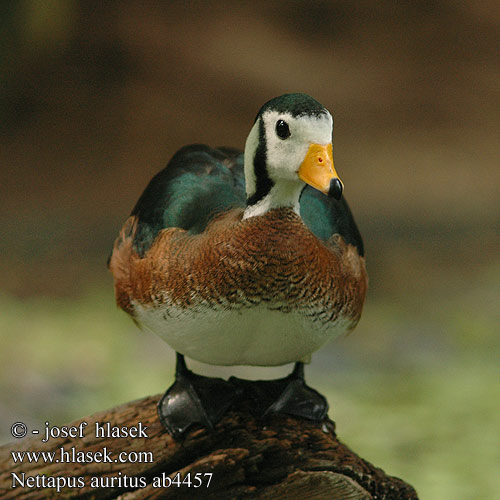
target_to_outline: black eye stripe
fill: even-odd
[[[279,138],[283,140],[288,138],[291,134],[290,131],[288,124],[283,120],[281,119],[276,122],[276,133]]]

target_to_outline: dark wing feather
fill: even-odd
[[[215,149],[204,145],[195,144],[183,148],[176,153],[167,166],[152,179],[141,196],[132,212],[138,219],[138,227],[134,243],[135,250],[142,256],[149,248],[160,231],[165,228],[174,227],[183,228],[193,235],[203,232],[211,218],[215,215],[231,208],[244,207],[246,200],[243,164],[243,155],[239,151],[228,148]],[[360,255],[364,254],[362,239],[344,196],[338,201],[323,194],[307,185],[301,194],[300,205],[301,215],[305,223],[318,238],[326,242],[334,233],[340,234],[346,242],[356,246]]]
[[[193,234],[201,233],[214,215],[231,208],[245,207],[245,192],[242,155],[237,151],[227,148],[214,149],[204,145],[195,144],[183,148],[176,153],[167,166],[152,179],[141,196],[131,214],[138,218],[138,228],[134,243],[135,250],[142,256],[149,248],[160,231],[165,228],[174,227],[182,228]]]

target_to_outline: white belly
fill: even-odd
[[[175,310],[171,307],[146,307],[135,303],[134,308],[135,317],[139,324],[145,326],[161,337],[176,351],[198,361],[216,365],[243,365],[276,366],[299,361],[308,361],[311,354],[321,347],[329,339],[347,331],[351,323],[342,319],[322,326],[297,313],[274,311],[261,306],[239,310],[221,310],[217,311],[207,308],[197,313]]]

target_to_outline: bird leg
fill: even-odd
[[[235,399],[240,395],[241,389],[222,379],[207,377],[195,374],[187,368],[183,354],[177,353],[175,380],[174,384],[168,389],[158,403],[158,413],[160,420],[169,433],[178,440],[192,425],[199,424],[213,431],[215,424],[219,421]]]
[[[328,410],[328,404],[325,398],[317,391],[306,385],[304,378],[304,363],[297,362],[292,373],[284,378],[272,380],[247,380],[231,377],[228,381],[244,391],[244,397],[252,402],[251,412],[261,416],[273,414],[287,414],[305,418],[315,421],[321,421],[326,417]]]
[[[301,362],[296,362],[292,373],[288,377],[281,379],[282,385],[282,391],[278,397],[267,409],[264,414],[288,414],[305,418],[316,421],[321,421],[326,417],[329,407],[326,398],[317,391],[305,384],[304,376],[304,364]]]
[[[263,416],[274,414],[287,414],[315,421],[321,421],[327,416],[328,404],[324,396],[306,384],[304,378],[304,363],[297,362],[292,373],[283,379],[252,381],[232,377],[227,381],[220,378],[205,377],[194,373],[187,368],[183,354],[177,353],[175,381],[158,402],[158,413],[160,420],[169,433],[177,440],[192,426],[198,424],[211,430],[237,398],[244,397],[252,401],[253,412]]]

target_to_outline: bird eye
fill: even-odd
[[[288,125],[285,121],[281,119],[277,121],[276,126],[276,133],[280,139],[286,139],[291,136],[290,130]]]

